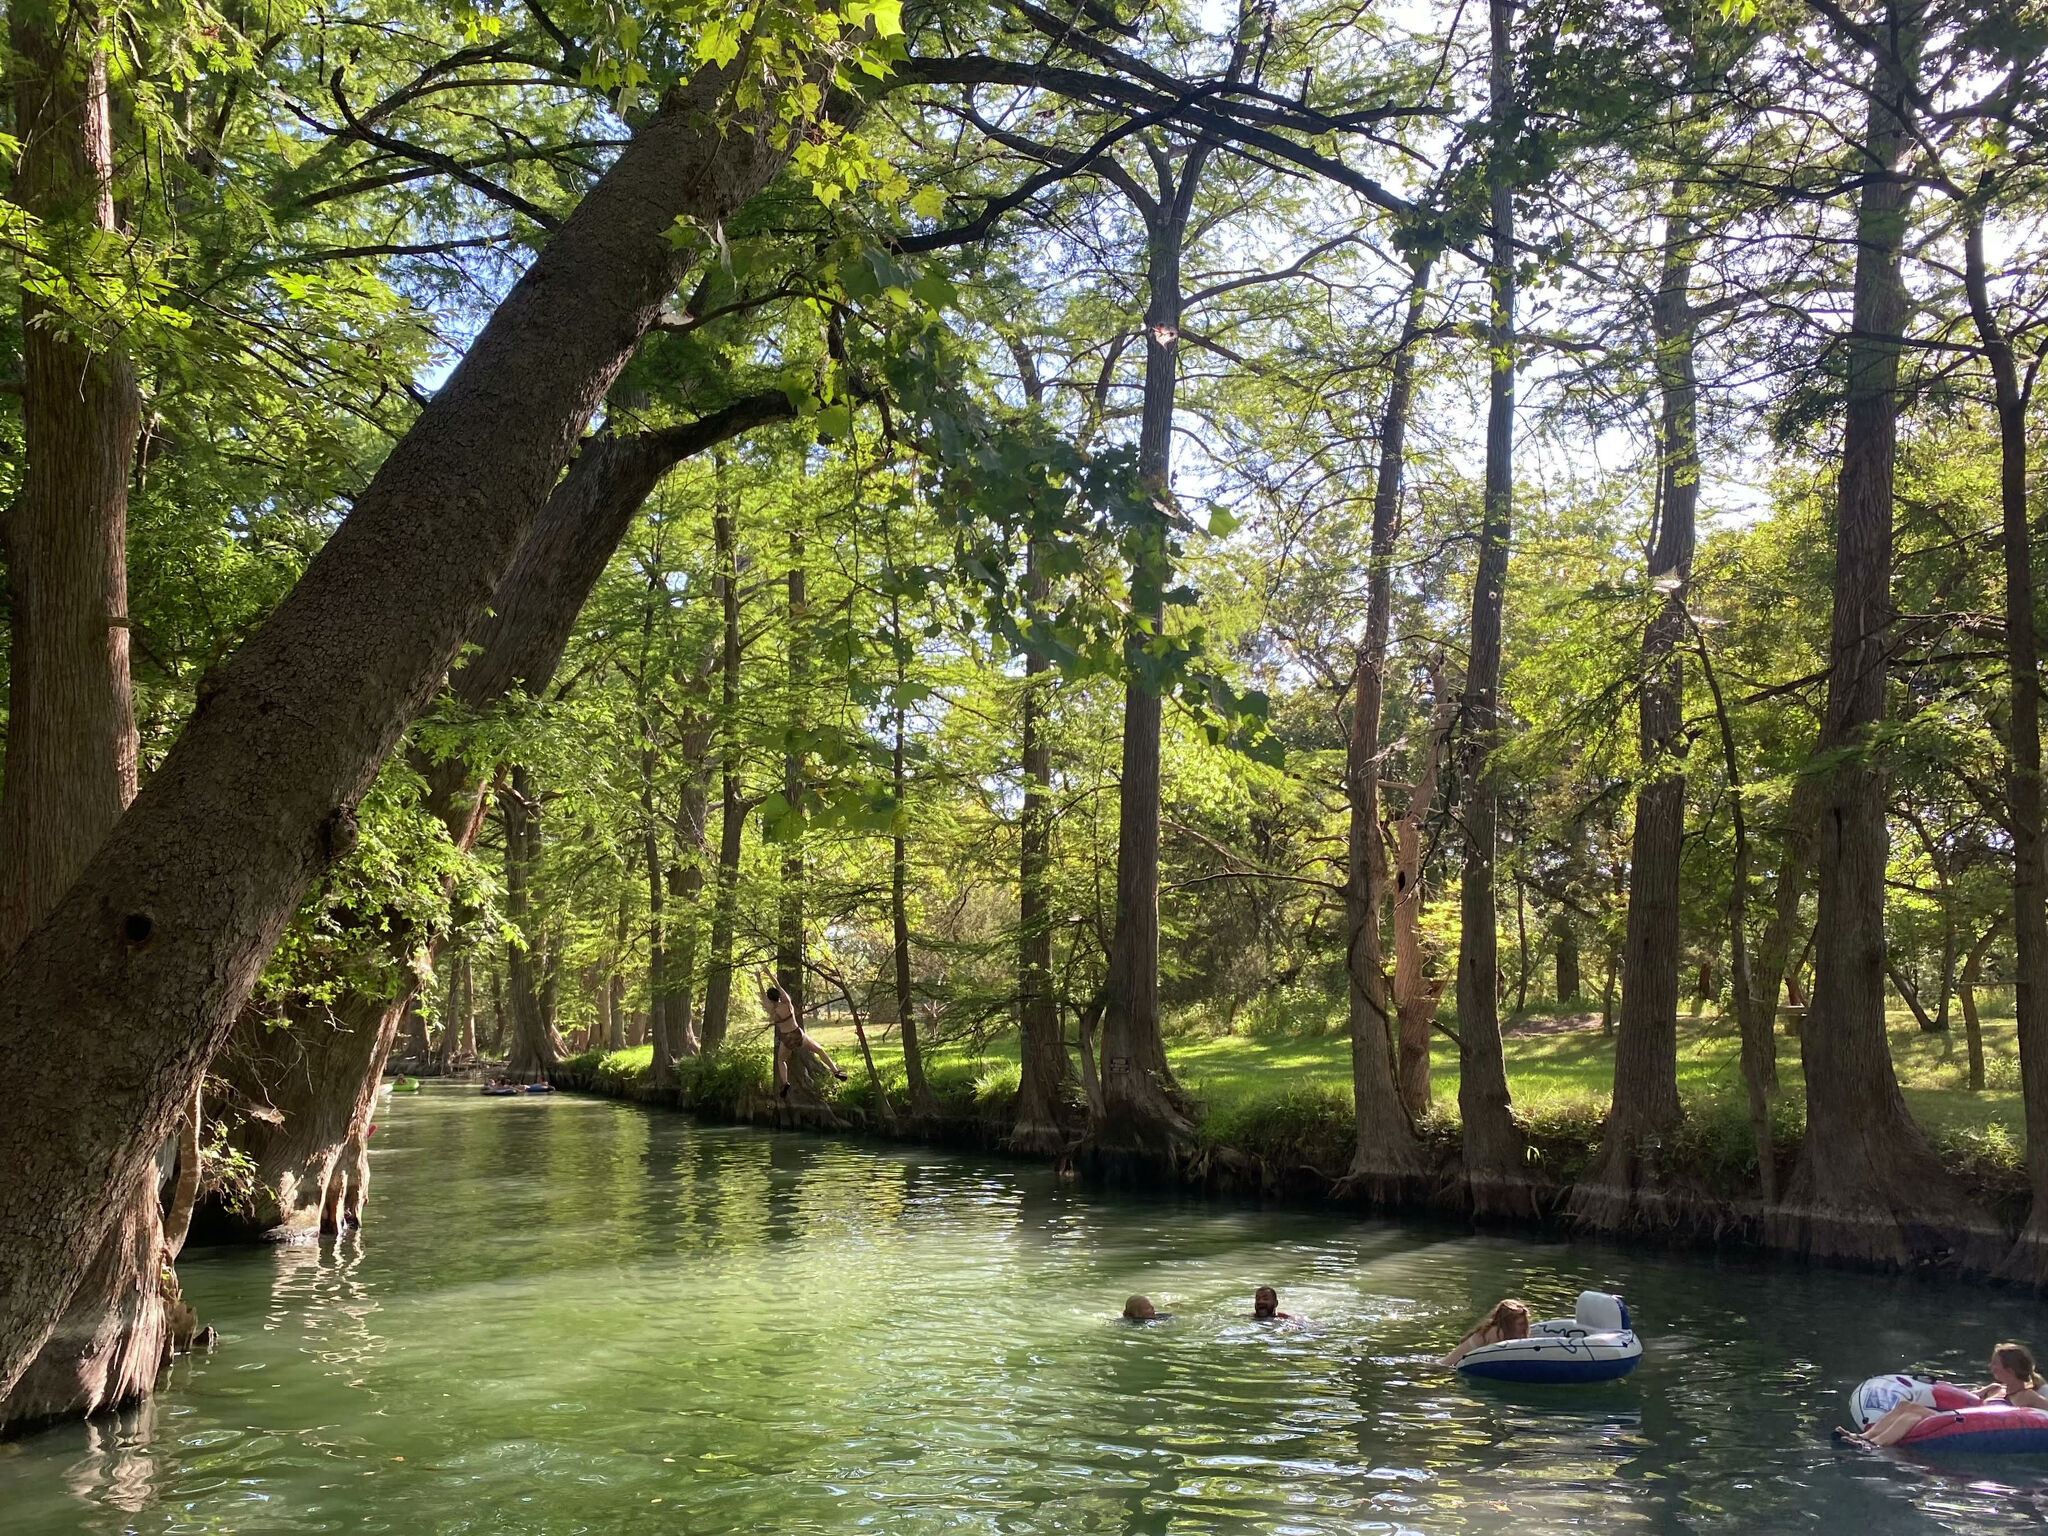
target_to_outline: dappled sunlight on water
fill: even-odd
[[[2048,1468],[1997,1461],[1942,1468],[1836,1453],[1826,1440],[1856,1379],[1918,1366],[1972,1379],[1995,1338],[2043,1336],[2037,1305],[1994,1292],[1319,1216],[1079,1194],[1034,1168],[717,1128],[587,1099],[488,1100],[450,1087],[390,1108],[378,1135],[371,1229],[315,1248],[193,1254],[181,1268],[187,1294],[223,1335],[217,1354],[180,1363],[152,1408],[0,1447],[0,1528],[7,1532],[1240,1532],[1637,1533],[2038,1531],[2048,1526]],[[1480,1309],[1512,1293],[1551,1316],[1589,1284],[1624,1291],[1647,1341],[1645,1366],[1623,1384],[1549,1391],[1477,1387],[1430,1364]],[[1256,1284],[1274,1283],[1297,1322],[1256,1326],[1244,1315]],[[1128,1293],[1144,1290],[1172,1317],[1137,1329],[1114,1319]]]

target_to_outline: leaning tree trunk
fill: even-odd
[[[409,720],[424,708],[512,560],[590,415],[673,289],[681,261],[673,231],[721,222],[780,168],[795,134],[766,131],[776,107],[729,111],[730,71],[707,67],[673,92],[549,241],[278,609],[216,676],[170,754],[77,883],[0,971],[0,1056],[11,1063],[12,1112],[0,1129],[0,1391],[13,1385],[77,1288],[135,1179],[180,1112],[200,1071],[225,1039],[260,970],[306,887],[353,842],[355,805]]]
[[[22,458],[19,491],[0,514],[10,607],[5,763],[0,780],[0,961],[4,961],[57,906],[137,791],[137,746],[130,681],[125,539],[128,481],[140,420],[140,400],[131,366],[117,346],[90,343],[63,308],[22,288],[19,331]],[[171,1348],[166,1296],[177,1292],[162,1237],[154,1164],[113,1180],[99,1221],[113,1224],[96,1246],[83,1239],[74,1257],[85,1274],[24,1378],[10,1392],[0,1372],[0,1432],[32,1421],[90,1413],[146,1396]],[[21,142],[9,198],[37,221],[59,271],[91,260],[92,245],[116,229],[106,21],[96,6],[21,0],[9,10],[14,130]],[[70,1070],[55,1042],[37,1041],[56,1071]],[[9,1095],[18,1108],[20,1062]]]
[[[708,1055],[720,1049],[728,1029],[733,968],[732,952],[736,922],[737,885],[745,815],[738,703],[741,657],[738,563],[732,515],[722,500],[714,520],[723,620],[721,654],[721,703],[718,729],[721,749],[721,830],[715,885],[700,1048]]]
[[[1677,1086],[1677,1012],[1680,948],[1680,880],[1685,808],[1683,674],[1679,648],[1687,627],[1685,606],[1694,550],[1700,461],[1696,433],[1695,324],[1688,292],[1697,239],[1686,204],[1687,188],[1678,184],[1667,212],[1660,285],[1653,306],[1655,368],[1661,399],[1659,524],[1646,575],[1651,588],[1662,595],[1642,643],[1639,748],[1646,781],[1638,795],[1630,864],[1628,909],[1611,1106],[1599,1154],[1572,1194],[1572,1213],[1595,1226],[1616,1229],[1661,1220],[1662,1145],[1683,1118]]]
[[[1192,1145],[1193,1127],[1182,1111],[1165,1053],[1159,1010],[1158,965],[1159,938],[1158,885],[1161,795],[1161,696],[1140,673],[1142,641],[1126,641],[1126,680],[1121,755],[1115,912],[1103,986],[1101,1064],[1102,1111],[1091,1128],[1092,1149],[1110,1161],[1155,1169],[1176,1164]],[[1141,204],[1148,228],[1148,303],[1144,321],[1146,352],[1138,469],[1146,493],[1152,497],[1157,515],[1147,528],[1132,533],[1131,613],[1155,629],[1164,621],[1171,455],[1181,311],[1181,244],[1208,150],[1191,148],[1177,181],[1161,174],[1161,201]]]
[[[1899,357],[1910,304],[1900,268],[1912,186],[1898,169],[1907,138],[1892,70],[1880,61],[1870,96],[1867,173],[1859,199],[1854,303],[1838,495],[1834,606],[1827,701],[1817,755],[1823,759],[1817,862],[1818,922],[1813,999],[1801,1036],[1808,1125],[1802,1155],[1766,1234],[1777,1245],[1817,1256],[1899,1265],[1939,1260],[1985,1263],[1988,1225],[1949,1176],[1901,1097],[1885,1032],[1885,880],[1889,848],[1885,786],[1874,740],[1884,718],[1893,617],[1890,592]],[[1901,71],[1916,66],[1921,19],[1912,0],[1891,16]]]
[[[282,1117],[281,1128],[260,1116],[248,1116],[230,1136],[233,1147],[251,1160],[256,1198],[233,1209],[209,1193],[200,1220],[210,1235],[262,1239],[359,1224],[367,1194],[367,1140],[378,1080],[418,973],[408,954],[357,957],[349,971],[383,968],[394,978],[382,989],[345,979],[331,1007],[294,1001],[290,1011],[309,1016],[321,1037],[311,1045],[258,1010],[246,1010],[222,1056],[233,1061],[245,1102],[268,1106]],[[603,436],[587,441],[552,494],[471,638],[476,649],[449,678],[449,690],[470,712],[483,712],[517,689],[533,696],[544,690],[556,670],[584,601],[649,493],[673,464],[739,433],[791,414],[787,396],[780,391],[742,398],[697,421],[625,437]],[[457,849],[472,847],[492,798],[490,774],[459,755],[439,764],[414,759],[428,787],[425,811],[442,822]],[[494,1054],[505,1045],[504,976],[493,972]]]
[[[1514,0],[1491,0],[1490,106],[1493,140],[1489,164],[1492,309],[1489,339],[1491,370],[1482,521],[1472,593],[1461,773],[1464,851],[1456,993],[1459,1024],[1464,1173],[1472,1206],[1479,1215],[1526,1209],[1523,1139],[1512,1115],[1498,1018],[1498,942],[1495,897],[1499,788],[1492,758],[1498,743],[1502,622],[1513,511],[1513,435],[1515,408],[1515,261],[1510,161],[1513,83],[1510,31]]]
[[[1400,518],[1406,430],[1413,391],[1414,350],[1421,331],[1430,265],[1419,262],[1381,420],[1380,455],[1373,507],[1366,634],[1357,656],[1346,777],[1350,812],[1345,893],[1347,937],[1348,1012],[1356,1127],[1353,1155],[1343,1186],[1381,1203],[1405,1201],[1423,1165],[1421,1149],[1394,1074],[1395,1024],[1387,988],[1381,930],[1388,886],[1384,835],[1380,826],[1380,729],[1391,613],[1391,576]]]
[[[1053,984],[1053,935],[1049,875],[1051,864],[1051,754],[1045,719],[1051,661],[1035,644],[1026,654],[1021,727],[1022,808],[1020,820],[1019,889],[1020,912],[1019,959],[1020,1090],[1011,1146],[1021,1152],[1053,1156],[1068,1145],[1064,1094],[1073,1074]],[[1027,634],[1038,623],[1050,591],[1038,543],[1034,539],[1027,549],[1026,600],[1028,605]]]
[[[2012,911],[2015,940],[2015,1010],[2026,1133],[2026,1160],[2033,1203],[2019,1241],[2000,1268],[2003,1275],[2037,1289],[2048,1287],[2048,829],[2044,829],[2039,666],[2027,476],[2026,401],[2012,349],[1992,306],[1984,249],[1982,210],[1972,209],[1966,235],[1966,282],[1973,318],[1993,372],[2000,436],[2002,532],[2006,591],[2005,630],[2009,683],[2007,804],[2014,856]],[[1981,1082],[1981,1042],[1972,1038],[1972,1077]],[[1953,903],[1948,908],[1950,960],[1953,954]]]

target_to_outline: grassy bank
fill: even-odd
[[[1353,1137],[1348,1042],[1340,1032],[1317,1029],[1250,1035],[1184,1027],[1169,1038],[1169,1056],[1178,1078],[1197,1106],[1201,1139],[1283,1166],[1341,1172]],[[1967,1056],[1959,1024],[1950,1037],[1925,1035],[1903,1014],[1891,1019],[1892,1052],[1906,1099],[1954,1169],[2001,1215],[2013,1220],[2024,1206],[2023,1129],[2014,1025],[2009,1012],[1983,1020],[1987,1089],[1973,1094],[1967,1087]],[[1509,1021],[1504,1040],[1510,1090],[1541,1172],[1568,1183],[1582,1170],[1597,1144],[1609,1099],[1614,1044],[1594,1016],[1534,1013]],[[1668,1159],[1716,1195],[1735,1198],[1753,1192],[1758,1175],[1732,1022],[1710,1014],[1680,1020],[1680,1083],[1689,1118]],[[927,1048],[928,1076],[943,1110],[952,1117],[1006,1116],[1018,1075],[1015,1034],[1001,1031],[977,1046],[959,1040]],[[770,1069],[765,1029],[741,1030],[713,1065],[685,1064],[691,1098],[710,1105],[737,1105],[747,1092],[765,1092]],[[1440,1035],[1432,1056],[1432,1110],[1422,1130],[1448,1152],[1457,1138],[1458,1048]],[[1798,1041],[1781,1036],[1774,1134],[1784,1168],[1796,1153],[1803,1118]],[[814,1031],[851,1075],[840,1095],[848,1105],[871,1108],[874,1093],[852,1028],[826,1023]],[[590,1052],[575,1065],[625,1085],[643,1079],[650,1068],[650,1047],[614,1053]],[[900,1043],[893,1030],[869,1035],[878,1074],[899,1110],[906,1094]]]

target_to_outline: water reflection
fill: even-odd
[[[1183,1203],[1090,1198],[1038,1171],[798,1136],[701,1129],[612,1104],[429,1092],[390,1111],[376,1141],[378,1196],[365,1234],[314,1248],[194,1256],[185,1287],[224,1335],[217,1355],[181,1362],[155,1411],[0,1448],[0,1504],[7,1531],[357,1530],[499,1532],[1229,1532],[1634,1533],[2040,1531],[2043,1470],[2005,1465],[1936,1471],[1834,1452],[1824,1437],[1850,1381],[1895,1364],[1972,1371],[1987,1339],[2038,1329],[2038,1311],[2019,1298],[1843,1275]],[[1499,1296],[1519,1293],[1546,1311],[1595,1279],[1630,1296],[1652,1351],[1629,1382],[1565,1394],[1472,1385],[1433,1368],[1432,1357]],[[1135,1330],[1113,1320],[1124,1295],[1142,1289],[1176,1316]],[[1296,1325],[1254,1325],[1245,1314],[1255,1285],[1276,1284]]]

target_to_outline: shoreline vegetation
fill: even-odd
[[[852,1074],[835,1092],[779,1102],[773,1093],[767,1031],[737,1031],[718,1054],[677,1062],[674,1085],[656,1085],[650,1046],[584,1050],[549,1073],[556,1087],[690,1113],[711,1121],[924,1144],[1053,1163],[1105,1182],[1177,1187],[1212,1197],[1273,1199],[1392,1214],[1470,1215],[1457,1175],[1461,1148],[1457,1046],[1440,1033],[1433,1053],[1431,1110],[1414,1128],[1427,1156],[1424,1174],[1396,1199],[1345,1185],[1356,1134],[1346,1041],[1340,1027],[1238,1033],[1186,1027],[1168,1036],[1168,1057],[1194,1111],[1195,1149],[1177,1161],[1124,1159],[1116,1164],[1014,1144],[1019,1070],[1015,1029],[923,1047],[923,1068],[934,1109],[911,1114],[904,1064],[893,1028],[868,1032],[876,1070],[869,1076],[854,1029],[827,1023],[812,1028]],[[1763,1201],[1733,1022],[1709,1012],[1680,1020],[1678,1065],[1685,1119],[1654,1152],[1656,1217],[1615,1229],[1574,1218],[1571,1197],[1597,1158],[1608,1117],[1614,1039],[1594,1013],[1534,1009],[1509,1020],[1503,1038],[1516,1122],[1529,1147],[1522,1211],[1492,1214],[1488,1224],[1585,1231],[1681,1245],[1797,1253],[1770,1240]],[[1988,1087],[1971,1092],[1960,1041],[1921,1030],[1905,1012],[1889,1020],[1890,1042],[1908,1107],[1974,1205],[1998,1224],[1990,1233],[1958,1228],[1918,1270],[1985,1279],[1990,1268],[1967,1261],[1972,1236],[2010,1243],[2024,1225],[2029,1205],[2015,1030],[2010,1008],[1989,1000],[1981,1028]],[[1804,1132],[1797,1038],[1782,1041],[1784,1085],[1771,1106],[1779,1189],[1797,1162]]]

